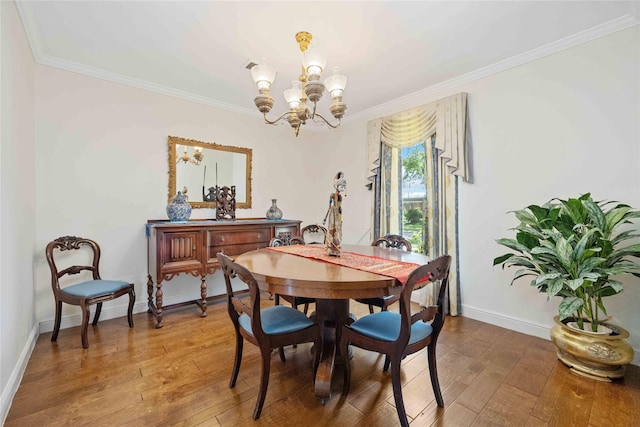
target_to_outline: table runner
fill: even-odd
[[[342,257],[333,257],[328,255],[325,247],[302,245],[270,247],[268,249],[323,261],[360,270],[395,278],[404,284],[409,276],[419,265],[419,264],[387,259],[373,256],[360,254],[352,252],[342,252]],[[429,280],[425,278],[419,282]]]

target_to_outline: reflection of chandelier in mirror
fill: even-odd
[[[187,148],[188,147],[184,146],[184,150],[182,154],[178,158],[177,163],[183,162],[184,163],[191,163],[199,166],[205,156],[202,152],[202,148],[198,147],[194,147],[193,158],[188,155]],[[178,150],[180,149],[179,144],[176,149]]]
[[[269,124],[276,124],[285,117],[297,136],[301,125],[305,125],[307,119],[315,120],[317,116],[331,128],[337,128],[340,124],[347,107],[343,102],[343,94],[347,81],[347,77],[338,73],[338,66],[332,69],[333,74],[325,79],[324,84],[320,81],[320,76],[326,64],[326,58],[309,45],[313,36],[307,32],[298,32],[295,37],[303,54],[303,61],[302,72],[297,81],[292,81],[292,87],[284,91],[284,96],[289,106],[289,110],[273,121],[268,120],[266,116],[274,105],[274,100],[270,95],[270,88],[275,78],[276,70],[263,61],[259,64],[254,65],[250,68],[252,76],[258,88],[259,94],[254,100],[256,107],[263,113],[265,122]],[[321,115],[316,112],[316,107],[324,92],[325,88],[331,94],[333,101],[329,109],[333,116],[338,120],[337,124],[332,124]],[[314,103],[312,109],[306,104],[308,100]]]

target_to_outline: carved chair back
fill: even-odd
[[[305,245],[305,241],[301,237],[292,235],[290,232],[280,232],[277,236],[270,240],[269,246],[272,247],[283,246],[287,246],[299,244]]]
[[[300,233],[303,240],[308,244],[324,244],[327,232],[327,230],[324,226],[317,224],[311,224],[302,228]]]
[[[399,235],[390,234],[376,239],[372,242],[372,246],[379,246],[396,249],[404,250],[409,252],[412,251],[412,246],[410,241],[403,237]]]

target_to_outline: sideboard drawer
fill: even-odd
[[[214,231],[207,231],[208,253],[208,259],[217,263],[216,254],[222,252],[229,256],[236,256],[249,251],[268,246],[271,238],[271,230],[262,228],[262,229],[254,229]]]
[[[231,257],[234,257],[247,252],[254,250],[263,248],[268,247],[268,242],[252,242],[254,243],[219,246],[210,246],[208,249],[208,262],[212,262],[217,263],[217,253],[223,253]]]
[[[271,238],[269,229],[254,229],[253,230],[231,231],[207,231],[208,239],[208,246],[216,246],[239,245],[257,243],[268,243]]]

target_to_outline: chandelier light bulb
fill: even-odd
[[[342,96],[347,83],[347,77],[343,75],[339,74],[339,67],[332,67],[332,75],[326,78],[324,82],[326,90],[329,91],[334,98],[337,97]]]
[[[257,86],[259,91],[266,89],[268,90],[273,82],[275,78],[276,72],[275,68],[267,64],[263,58],[260,63],[256,65],[251,68],[251,74],[253,79]]]
[[[326,65],[326,60],[325,56],[321,53],[311,44],[307,50],[303,54],[303,66],[307,73],[311,76],[320,75],[324,69]]]
[[[298,108],[301,102],[302,94],[301,82],[297,80],[293,80],[291,88],[284,91],[284,97],[286,101],[289,105],[290,109],[294,110]]]

